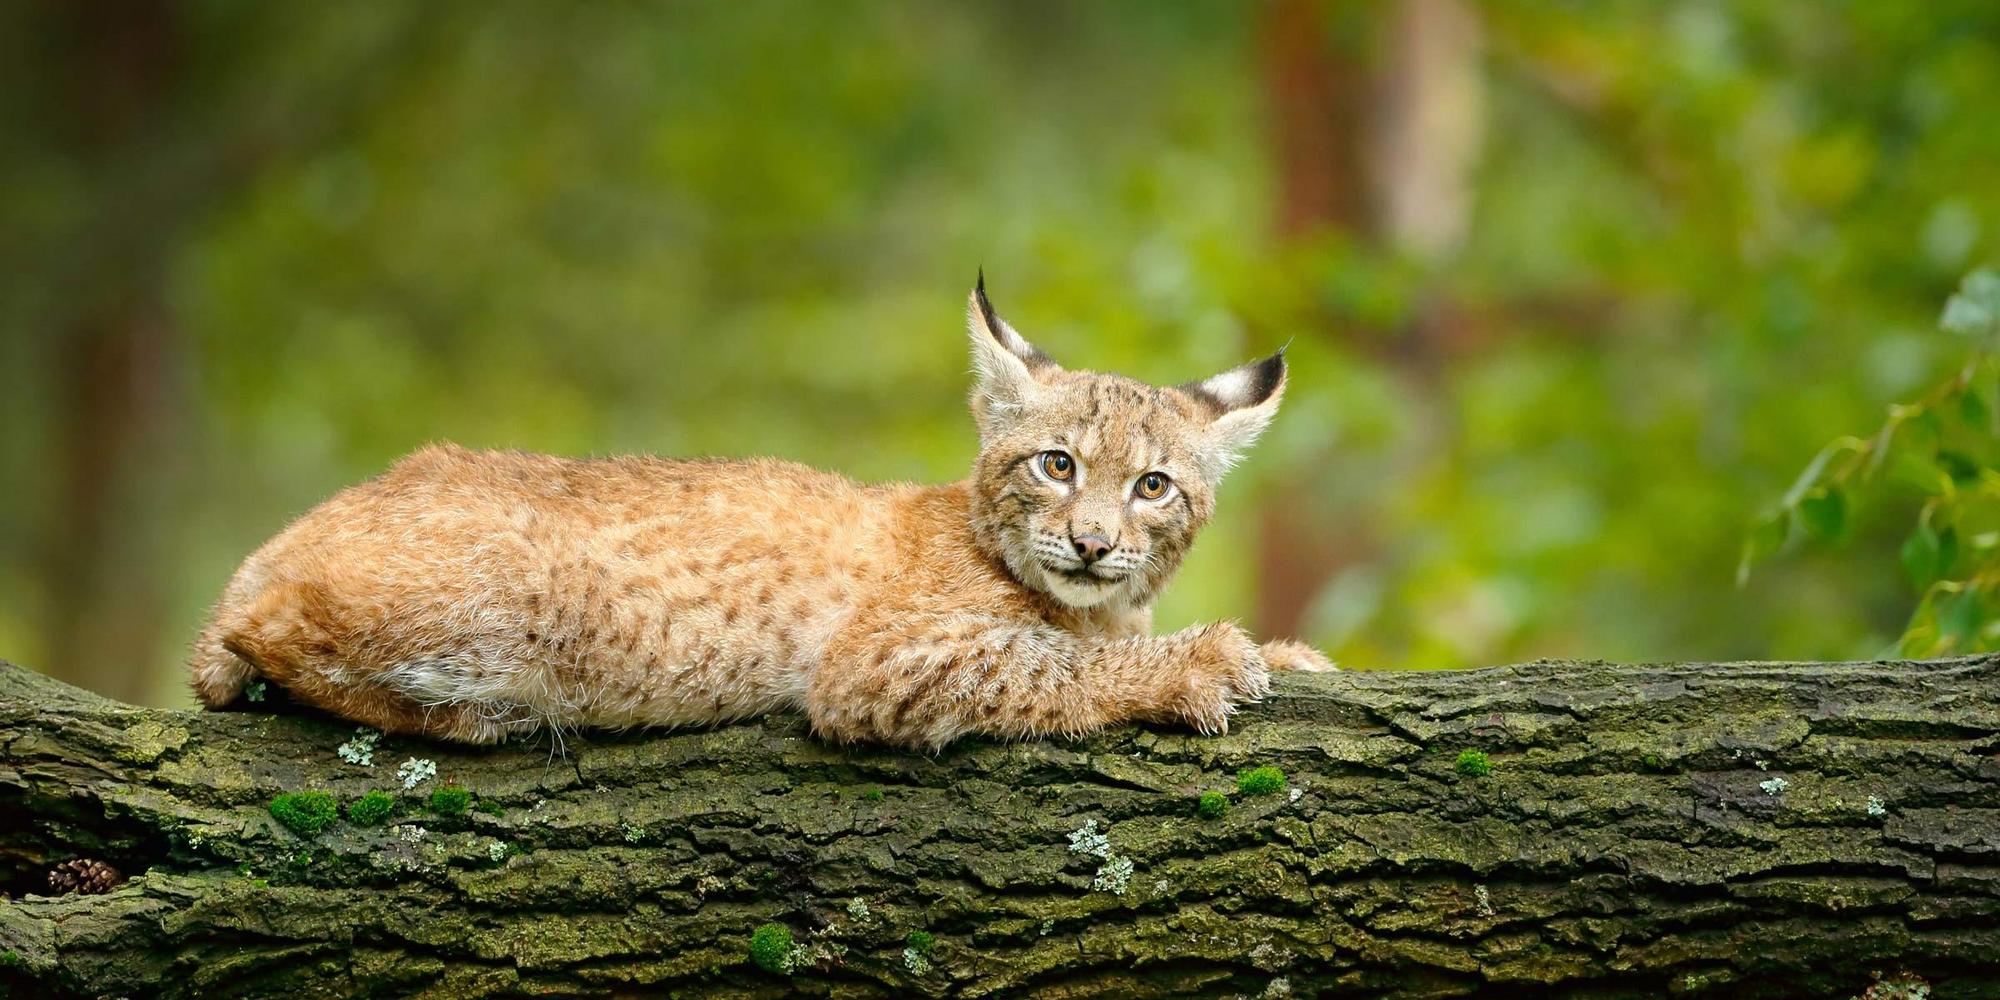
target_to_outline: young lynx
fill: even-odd
[[[971,479],[943,486],[867,485],[780,461],[580,460],[434,445],[313,509],[252,555],[229,583],[192,655],[193,687],[210,708],[229,704],[258,676],[285,687],[296,699],[383,730],[483,743],[543,727],[675,726],[719,722],[796,707],[823,737],[935,748],[971,732],[1010,738],[1076,734],[1128,720],[1186,724],[1206,734],[1224,731],[1235,708],[1268,692],[1268,669],[1331,669],[1321,654],[1292,640],[1258,644],[1233,623],[1196,626],[1163,637],[1150,635],[1150,604],[1212,512],[1216,482],[1274,416],[1286,378],[1281,354],[1175,389],[1059,367],[995,315],[980,282],[969,303],[979,452]]]

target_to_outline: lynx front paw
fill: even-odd
[[[1291,639],[1279,639],[1265,642],[1259,650],[1271,670],[1275,671],[1286,670],[1309,672],[1325,672],[1339,669],[1322,652],[1300,641]]]
[[[1228,717],[1242,704],[1254,703],[1268,693],[1270,686],[1268,667],[1257,645],[1242,628],[1227,623],[1195,627],[1181,633],[1188,645],[1185,659],[1179,665],[1183,672],[1175,685],[1172,709],[1178,719],[1205,734],[1220,734],[1228,731]]]

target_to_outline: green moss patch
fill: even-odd
[[[1457,756],[1454,766],[1458,773],[1471,777],[1484,777],[1492,774],[1493,766],[1486,752],[1473,749],[1466,749]]]
[[[1287,785],[1287,780],[1281,769],[1267,765],[1239,771],[1237,778],[1237,790],[1242,795],[1261,795],[1272,794],[1283,790]]]
[[[775,923],[766,923],[754,931],[749,944],[749,957],[758,967],[774,973],[787,974],[791,971],[790,955],[793,945],[793,935],[787,926]]]
[[[316,836],[338,818],[338,808],[331,794],[319,791],[280,794],[268,806],[271,815],[286,827],[303,836]]]
[[[349,821],[360,826],[369,826],[378,825],[387,819],[395,809],[395,798],[386,793],[378,790],[371,790],[347,806],[346,815]]]
[[[1201,794],[1197,802],[1196,811],[1198,816],[1209,819],[1220,818],[1228,813],[1230,802],[1225,794],[1215,791],[1209,791]]]
[[[470,810],[472,795],[467,789],[452,785],[435,788],[429,799],[429,806],[432,812],[445,817],[462,817]]]

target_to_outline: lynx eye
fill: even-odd
[[[1071,456],[1061,451],[1052,450],[1041,453],[1040,466],[1043,473],[1053,480],[1060,482],[1067,482],[1073,478],[1075,470],[1074,462]]]
[[[1166,494],[1171,483],[1170,478],[1163,473],[1157,472],[1150,472],[1139,478],[1134,487],[1135,494],[1142,499],[1153,500],[1158,500]]]

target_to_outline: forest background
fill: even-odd
[[[952,480],[970,466],[963,298],[980,266],[1003,314],[1063,363],[1178,383],[1291,344],[1294,379],[1276,427],[1223,490],[1218,514],[1159,608],[1161,627],[1233,615],[1264,632],[1303,634],[1351,668],[1438,668],[1546,657],[1680,659],[1869,657],[1894,650],[1937,567],[1910,570],[1911,524],[1937,489],[1909,476],[1804,497],[1806,516],[1769,518],[1824,444],[1881,428],[1889,408],[1963,372],[1973,347],[1938,324],[1944,301],[2000,247],[2000,6],[1980,0],[1922,3],[1473,3],[1457,0],[1206,2],[751,2],[611,5],[177,2],[0,3],[0,657],[142,704],[186,704],[179,663],[202,615],[238,561],[291,517],[430,440],[583,454],[776,455],[870,479]],[[1984,645],[1983,617],[1928,651]],[[1738,583],[1746,537],[1762,560]]]

